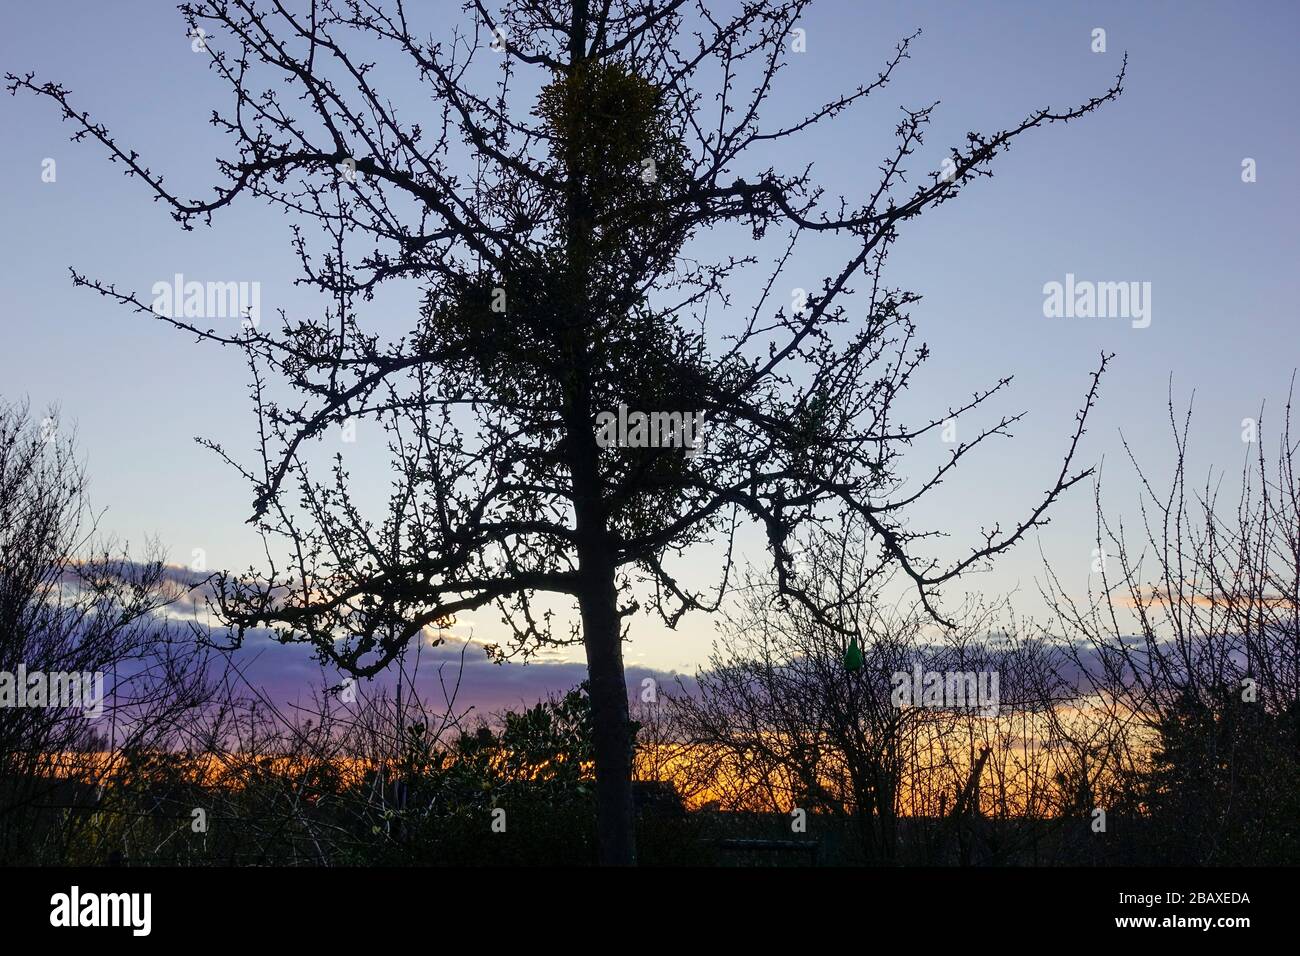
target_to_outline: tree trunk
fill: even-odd
[[[572,478],[580,583],[578,596],[587,658],[596,780],[599,861],[602,865],[631,866],[636,863],[632,777],[633,745],[624,672],[615,575],[617,565],[607,536],[608,516],[595,436],[588,364],[592,344],[587,338],[591,309],[588,292],[593,215],[585,189],[581,136],[576,134],[574,140],[561,145],[566,167],[567,264],[572,291],[572,323],[565,335],[572,371],[567,391],[565,416]],[[576,73],[586,59],[589,0],[573,0],[569,40],[570,68]]]
[[[616,576],[617,561],[609,543],[605,492],[599,468],[599,451],[592,426],[591,405],[585,380],[580,376],[571,398],[568,424],[580,585],[577,596],[580,609],[587,663],[596,781],[599,862],[603,865],[632,866],[636,861],[631,777],[634,739],[631,730],[623,662]]]
[[[603,865],[631,866],[636,864],[634,813],[631,782],[633,745],[623,664],[617,598],[612,567],[585,569],[589,589],[579,597],[588,668],[595,759],[599,861]]]

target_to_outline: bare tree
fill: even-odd
[[[869,537],[851,529],[820,532],[798,571],[818,607],[835,608],[837,626],[826,625],[803,604],[784,600],[771,577],[751,577],[738,611],[727,615],[723,634],[694,685],[670,696],[671,738],[683,754],[667,768],[691,792],[710,793],[724,809],[789,813],[793,807],[824,814],[855,833],[862,859],[871,862],[940,862],[1009,861],[1032,845],[1060,804],[1056,773],[1071,766],[1069,752],[1053,746],[1051,709],[1072,700],[1072,688],[1057,675],[1062,655],[1019,625],[1005,604],[966,602],[953,626],[937,626],[919,605],[888,599],[892,574],[869,559]],[[960,688],[962,700],[915,698],[916,671]],[[971,698],[971,676],[992,698]],[[980,825],[987,815],[997,827]]]
[[[1056,613],[1051,626],[1074,662],[1081,696],[1095,717],[1076,738],[1109,796],[1130,812],[1143,815],[1154,829],[1158,857],[1175,863],[1293,861],[1296,843],[1288,836],[1296,811],[1296,782],[1300,777],[1300,487],[1296,480],[1290,397],[1285,405],[1275,456],[1265,450],[1263,413],[1242,423],[1247,452],[1234,505],[1221,502],[1223,475],[1212,469],[1201,486],[1192,485],[1187,474],[1192,403],[1180,419],[1171,394],[1168,407],[1175,459],[1165,487],[1124,443],[1142,492],[1137,529],[1105,514],[1097,487],[1097,541],[1101,586],[1082,601],[1072,600],[1056,574],[1049,574],[1044,590]]]
[[[252,522],[287,545],[262,568],[220,578],[220,610],[235,629],[272,625],[285,640],[307,640],[350,673],[374,675],[426,628],[455,614],[496,606],[513,630],[503,655],[580,639],[586,650],[593,707],[601,860],[634,862],[631,736],[621,650],[625,619],[645,604],[674,626],[687,611],[716,609],[727,590],[736,528],[749,521],[764,530],[780,592],[820,613],[793,572],[792,533],[820,515],[842,512],[859,518],[933,613],[939,586],[1016,543],[1084,473],[1071,470],[1096,383],[1094,378],[1058,472],[1021,519],[987,533],[965,557],[943,566],[915,552],[924,531],[907,525],[907,509],[987,439],[1006,435],[1016,416],[977,430],[930,479],[905,492],[895,483],[900,456],[911,443],[980,405],[1009,379],[908,425],[893,408],[928,353],[906,312],[916,296],[885,285],[881,269],[904,224],[960,193],[1024,132],[1086,115],[1120,94],[1124,71],[1105,92],[1069,109],[1040,108],[997,133],[971,133],[948,153],[947,170],[908,175],[934,108],[905,109],[876,183],[851,199],[826,195],[806,168],[783,172],[768,163],[772,144],[846,117],[891,81],[916,37],[904,38],[877,76],[786,124],[761,119],[808,0],[748,3],[721,16],[701,0],[503,0],[498,9],[470,0],[464,27],[432,37],[408,3],[367,0],[209,0],[180,7],[234,100],[211,120],[233,143],[210,196],[188,199],[82,110],[59,83],[9,74],[7,87],[53,100],[80,140],[97,141],[189,230],[247,196],[299,218],[292,235],[305,282],[331,299],[320,318],[285,316],[281,327],[225,332],[172,316],[173,325],[247,355],[259,414],[259,463],[241,469],[256,490]],[[310,442],[350,420],[383,425],[396,478],[387,506],[375,514],[353,498],[342,459],[326,476],[307,465]],[[675,423],[696,412],[707,422],[708,454],[693,454],[681,427],[668,442],[603,449],[597,417],[623,406]],[[419,281],[425,304],[402,337],[387,337],[363,324],[364,305],[383,282]],[[838,238],[844,249],[817,285],[796,276],[788,285],[813,288],[805,303],[787,307],[782,294],[796,247],[814,236]],[[713,584],[681,581],[674,560],[691,545],[722,541],[728,557]],[[379,89],[376,54],[386,73],[405,65],[434,112],[411,113],[408,87]],[[544,592],[576,603],[581,626],[555,632]],[[717,323],[741,280],[762,293],[727,329]],[[146,314],[149,303],[74,270],[75,280]],[[692,243],[708,230],[735,253],[711,260]]]
[[[156,552],[142,562],[97,535],[97,516],[88,504],[85,470],[76,457],[74,434],[53,411],[37,422],[25,404],[0,404],[0,679],[7,685],[0,697],[0,858],[19,861],[34,853],[35,819],[51,815],[37,812],[66,798],[72,787],[92,788],[104,785],[120,768],[120,756],[126,749],[151,745],[167,734],[174,721],[202,702],[206,690],[204,656],[187,638],[168,628],[157,615],[180,596]],[[71,827],[60,836],[72,840]]]

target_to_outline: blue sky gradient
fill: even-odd
[[[1136,489],[1119,442],[1120,430],[1159,477],[1172,462],[1165,405],[1171,378],[1177,403],[1197,392],[1193,475],[1214,464],[1233,474],[1244,457],[1240,423],[1266,401],[1279,412],[1296,365],[1300,202],[1294,166],[1300,153],[1295,104],[1300,6],[1293,3],[870,3],[823,0],[805,20],[809,50],[794,58],[770,107],[773,124],[875,76],[901,36],[923,30],[893,83],[859,109],[770,161],[809,163],[831,190],[855,197],[874,187],[902,107],[941,102],[913,170],[925,175],[968,130],[988,132],[1014,125],[1034,108],[1073,106],[1104,90],[1129,52],[1124,96],[1078,122],[1031,132],[995,164],[995,175],[906,227],[889,264],[888,281],[924,296],[911,313],[933,354],[907,405],[915,417],[932,414],[1011,373],[1016,381],[982,418],[1029,410],[1013,441],[993,445],[913,515],[915,524],[951,532],[932,552],[947,557],[965,552],[982,526],[1016,521],[1051,482],[1099,352],[1117,353],[1081,454],[1088,463],[1105,460],[1106,499],[1123,515],[1136,503]],[[210,567],[242,567],[259,559],[259,541],[246,524],[252,493],[240,478],[192,439],[202,435],[243,456],[253,451],[254,424],[246,371],[237,354],[197,345],[174,330],[71,285],[69,266],[141,293],[177,272],[200,279],[261,281],[264,311],[316,307],[291,281],[298,273],[284,216],[252,202],[237,203],[208,227],[187,234],[94,144],[73,144],[51,103],[22,95],[0,99],[0,270],[0,397],[61,406],[61,421],[77,427],[106,529],[135,544],[156,534],[182,565],[201,547]],[[48,2],[6,5],[0,15],[0,69],[61,81],[76,100],[184,195],[205,195],[226,144],[206,120],[229,96],[190,48],[180,17],[169,3]],[[1090,488],[1077,488],[1056,511],[1052,524],[969,583],[986,594],[1017,592],[1025,611],[1036,613],[1042,551],[1076,593],[1086,588],[1095,522]],[[1151,282],[1152,325],[1138,330],[1122,319],[1050,319],[1043,316],[1043,285],[1071,273],[1083,280]],[[634,624],[629,663],[692,670],[707,654],[713,624],[696,615],[671,634],[644,618]],[[381,295],[368,309],[395,329],[406,327],[418,290],[410,286]],[[936,435],[909,463],[919,478],[948,452]],[[437,2],[427,11],[434,26],[461,20],[460,3]],[[829,265],[814,248],[804,262],[812,288]],[[1091,52],[1091,31],[1107,30],[1107,52]],[[1242,183],[1241,164],[1256,160],[1258,181]],[[44,159],[57,161],[57,182],[41,181]],[[485,619],[475,635],[500,639]]]

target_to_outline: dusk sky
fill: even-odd
[[[1298,355],[1295,332],[1300,295],[1295,52],[1300,10],[1294,3],[1236,5],[1183,2],[1093,4],[1074,13],[1068,4],[825,0],[806,19],[807,50],[780,76],[772,121],[799,116],[830,96],[873,79],[901,37],[923,31],[890,86],[812,137],[820,148],[772,157],[790,166],[808,164],[830,189],[856,198],[874,186],[902,107],[940,102],[911,180],[935,170],[968,130],[990,132],[1013,126],[1034,108],[1074,106],[1105,91],[1129,53],[1124,95],[1076,122],[1031,131],[994,164],[995,175],[906,226],[887,267],[889,282],[924,296],[911,313],[932,354],[906,403],[913,417],[936,416],[1007,374],[1016,381],[965,428],[1027,409],[1013,439],[990,444],[912,514],[914,524],[950,533],[929,552],[948,558],[968,552],[982,527],[1019,521],[1054,479],[1099,352],[1116,352],[1080,454],[1085,464],[1105,460],[1103,495],[1115,515],[1135,517],[1137,488],[1120,442],[1120,430],[1157,479],[1166,477],[1173,457],[1165,404],[1170,384],[1180,408],[1195,394],[1192,476],[1214,464],[1233,482],[1246,453],[1241,423],[1267,401],[1263,436],[1271,443]],[[93,143],[73,144],[49,101],[7,96],[0,100],[0,264],[0,399],[59,405],[61,427],[76,428],[104,529],[137,546],[155,534],[182,566],[201,548],[210,568],[242,568],[260,560],[260,541],[250,528],[251,489],[194,437],[210,438],[238,457],[252,454],[256,422],[239,354],[205,345],[71,284],[68,267],[141,294],[177,273],[199,280],[260,282],[263,314],[318,308],[313,297],[291,286],[298,270],[285,217],[250,201],[219,213],[211,226],[186,233]],[[0,16],[0,68],[67,85],[76,101],[186,196],[208,195],[226,144],[206,120],[229,96],[192,49],[172,4],[49,0],[38,4],[6,4]],[[1094,542],[1092,487],[1079,485],[1056,509],[1050,524],[966,584],[987,595],[1012,593],[1025,614],[1042,614],[1037,586],[1044,554],[1074,594],[1086,591]],[[1045,317],[1044,284],[1086,281],[1151,283],[1149,327],[1121,318]],[[708,653],[714,622],[696,614],[671,633],[647,616],[633,620],[628,666],[692,672]],[[363,306],[382,328],[407,328],[419,287],[407,284]],[[491,697],[529,699],[546,678],[516,669],[496,677]],[[921,477],[949,450],[934,433],[916,447],[907,472]],[[427,30],[460,20],[460,3],[430,0]],[[493,613],[461,626],[485,642],[504,638]],[[806,264],[811,288],[827,267],[811,249]],[[565,667],[551,690],[576,684],[582,668]],[[382,493],[383,470],[356,473]],[[752,534],[744,556],[760,563],[765,555]],[[1106,30],[1106,52],[1091,51],[1096,28]],[[1245,159],[1254,159],[1256,182],[1242,182]],[[41,179],[45,159],[56,161],[55,182]],[[364,431],[349,454],[366,456]],[[580,647],[556,656],[580,661]]]

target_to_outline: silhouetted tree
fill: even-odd
[[[1046,584],[1062,648],[1072,657],[1081,697],[1090,702],[1092,737],[1102,746],[1093,767],[1107,775],[1123,810],[1145,817],[1157,860],[1198,864],[1294,862],[1298,846],[1294,825],[1300,790],[1300,486],[1296,478],[1290,397],[1283,412],[1276,454],[1266,452],[1262,414],[1242,433],[1248,448],[1235,503],[1221,504],[1222,478],[1212,470],[1199,488],[1189,484],[1187,459],[1192,408],[1180,420],[1171,397],[1168,406],[1175,460],[1167,487],[1161,488],[1126,443],[1142,491],[1140,527],[1135,531],[1106,516],[1098,497],[1097,547],[1107,558],[1099,564],[1101,585],[1085,602],[1070,599],[1054,573]]]
[[[770,576],[752,575],[735,609],[726,613],[723,633],[694,687],[668,697],[674,735],[690,759],[676,774],[688,790],[712,793],[726,809],[788,813],[795,806],[840,820],[854,836],[864,861],[893,863],[909,852],[911,862],[1004,860],[1022,851],[1047,831],[1043,822],[1061,798],[1051,771],[1072,768],[1068,753],[1054,747],[1047,711],[1072,699],[1056,672],[1062,658],[1049,644],[1021,632],[1005,605],[968,602],[955,616],[957,626],[939,627],[919,608],[888,599],[893,573],[873,560],[869,537],[851,528],[823,529],[803,552],[798,574],[818,607],[832,609],[836,627],[822,622],[804,605],[783,599]],[[963,702],[898,699],[899,674],[912,680],[916,667],[924,673],[998,676],[996,706],[978,707],[963,684]],[[991,828],[974,826],[983,812],[998,821],[994,847]],[[935,823],[928,841],[921,827]]]
[[[746,3],[722,15],[700,0],[506,0],[495,10],[471,0],[465,28],[426,35],[409,4],[324,0],[296,4],[214,0],[181,5],[187,23],[234,98],[211,122],[233,140],[210,198],[188,199],[73,103],[68,89],[30,74],[8,76],[9,87],[52,99],[80,138],[98,141],[190,230],[242,197],[262,199],[319,231],[325,246],[315,253],[301,224],[293,227],[305,283],[333,298],[323,315],[229,333],[172,316],[172,324],[247,354],[258,404],[260,464],[242,471],[256,488],[253,522],[289,546],[265,568],[220,577],[220,611],[236,630],[268,625],[360,676],[378,673],[417,635],[456,614],[496,605],[513,630],[504,654],[582,640],[590,677],[601,860],[634,862],[630,727],[621,648],[624,619],[647,603],[672,626],[689,610],[716,608],[729,584],[730,546],[739,525],[752,521],[765,533],[780,591],[818,611],[793,572],[792,532],[828,512],[859,518],[931,611],[939,586],[1014,544],[1081,475],[1070,469],[1096,383],[1095,378],[1058,473],[1022,519],[981,539],[966,557],[944,567],[918,557],[906,510],[988,437],[1005,435],[1015,416],[976,431],[929,480],[904,493],[895,484],[899,456],[910,443],[980,405],[1009,379],[909,426],[893,408],[927,354],[906,312],[916,296],[887,286],[880,270],[903,225],[975,181],[1025,131],[1085,115],[1120,94],[1123,71],[1107,91],[1069,110],[1038,109],[1008,128],[952,147],[948,165],[907,186],[908,161],[922,145],[933,107],[905,110],[877,181],[852,200],[828,197],[805,168],[786,172],[770,165],[773,144],[848,114],[891,80],[915,37],[904,38],[877,77],[785,124],[760,119],[808,0]],[[342,460],[324,477],[306,462],[308,443],[351,419],[384,424],[396,478],[386,509],[374,518],[352,496]],[[597,416],[624,406],[634,411],[704,415],[708,453],[676,447],[601,447]],[[383,282],[420,282],[424,305],[400,337],[387,337],[363,325],[363,305]],[[787,305],[781,288],[797,244],[818,235],[843,243],[819,284],[795,277],[808,299]],[[714,586],[681,579],[673,561],[690,546],[720,540],[727,552]],[[770,255],[771,269],[749,280],[753,308],[724,331],[715,322],[748,270]],[[582,626],[556,634],[543,592],[576,602]],[[149,303],[74,271],[74,279],[145,313]],[[408,66],[418,86],[379,88],[382,73]],[[728,254],[716,258],[691,244],[707,231]],[[273,398],[272,377],[284,381],[298,398]]]
[[[88,504],[86,471],[77,457],[73,430],[59,422],[55,411],[36,421],[26,404],[0,403],[0,678],[5,685],[0,695],[0,862],[31,862],[46,835],[35,820],[65,819],[67,825],[50,839],[69,839],[79,821],[57,806],[111,780],[124,750],[150,746],[166,734],[173,722],[204,700],[207,690],[204,652],[178,637],[158,615],[184,592],[172,584],[155,546],[143,561],[132,560],[126,549],[98,536],[97,515]]]

